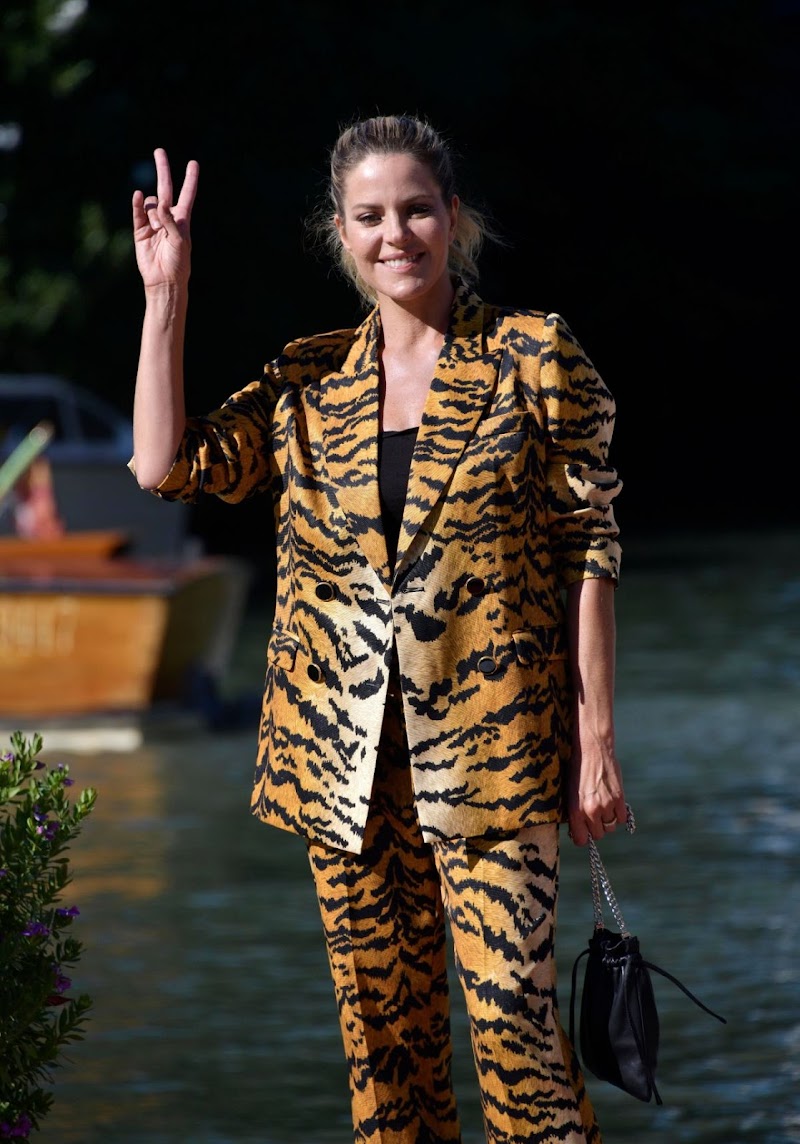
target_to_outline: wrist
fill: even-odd
[[[176,321],[181,321],[185,319],[188,306],[188,283],[180,283],[168,282],[145,286],[146,317],[153,317],[165,324],[172,324]]]
[[[167,299],[173,300],[188,299],[188,279],[184,281],[169,281],[145,284],[144,291],[146,300],[157,302]]]

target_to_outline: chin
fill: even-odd
[[[399,280],[383,281],[380,286],[373,286],[381,293],[390,298],[399,300],[421,296],[428,292],[434,285],[427,277],[417,275],[405,277]]]

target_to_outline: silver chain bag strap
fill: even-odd
[[[593,1074],[645,1102],[663,1103],[655,1081],[660,1034],[658,1014],[650,973],[655,972],[670,980],[699,1007],[724,1024],[726,1020],[705,1005],[670,973],[642,957],[638,938],[628,930],[595,841],[590,838],[588,844],[594,917],[594,930],[586,949],[579,954],[573,966],[569,1030],[570,1038],[575,1047],[575,1009],[578,965],[583,957],[588,957],[582,988],[579,1032],[580,1060]],[[606,927],[603,915],[603,897],[609,905],[617,928],[617,933]],[[636,828],[632,810],[627,806],[626,830],[632,834]]]

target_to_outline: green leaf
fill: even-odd
[[[87,994],[64,1000],[63,1006],[47,1004],[57,986],[55,965],[63,972],[78,962],[83,951],[82,943],[70,933],[75,918],[58,915],[64,889],[73,881],[68,859],[63,853],[82,830],[82,823],[94,805],[96,793],[92,788],[81,792],[73,806],[64,785],[65,769],[51,769],[43,779],[35,775],[36,759],[44,744],[38,733],[27,739],[18,731],[10,736],[14,758],[3,762],[0,773],[0,866],[7,873],[0,881],[0,1045],[0,1119],[13,1123],[25,1112],[36,1126],[51,1107],[53,1096],[41,1087],[52,1082],[52,1069],[57,1069],[64,1058],[64,1046],[82,1038],[92,1002]],[[60,825],[52,840],[35,831],[42,818]],[[26,934],[31,925],[45,926],[47,932]]]

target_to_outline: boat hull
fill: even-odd
[[[181,564],[171,565],[119,559],[60,562],[32,561],[0,566],[0,717],[46,718],[108,712],[141,712],[161,701],[181,701],[191,672],[201,671],[219,682],[225,672],[245,602],[248,577],[240,562],[223,558],[202,558]]]

